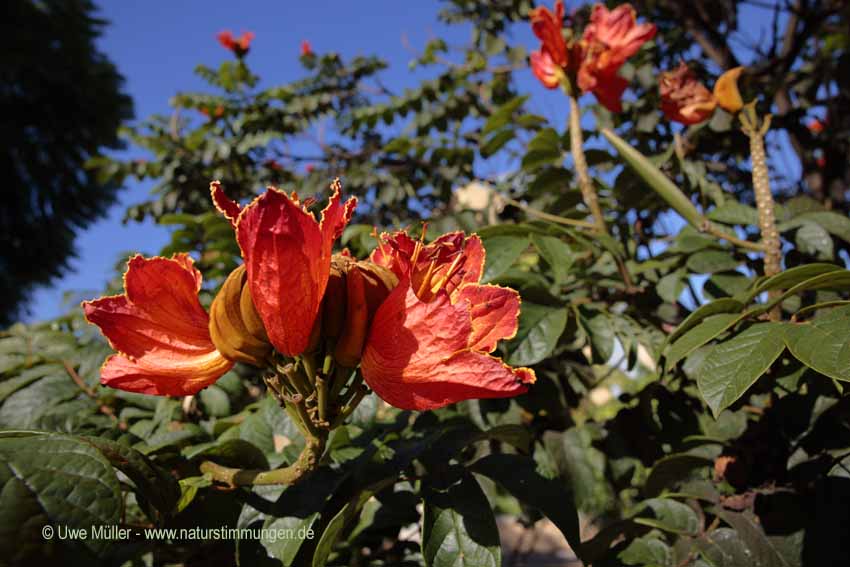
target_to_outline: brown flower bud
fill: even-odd
[[[335,255],[332,261],[331,276],[324,299],[323,310],[323,336],[335,342],[333,357],[338,364],[348,367],[355,367],[359,362],[374,313],[398,282],[397,277],[389,270],[368,261],[357,261],[341,255]]]
[[[266,365],[266,360],[272,349],[261,319],[254,306],[247,281],[247,275],[244,266],[239,266],[228,277],[211,305],[209,330],[213,342],[220,353],[228,359],[262,367]]]

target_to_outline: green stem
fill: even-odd
[[[581,117],[578,102],[575,96],[570,96],[570,111],[569,122],[571,149],[575,170],[578,176],[580,190],[585,204],[590,211],[594,219],[594,227],[599,233],[607,234],[607,228],[603,214],[599,204],[595,188],[589,173],[583,147],[583,138],[580,121]]]
[[[552,222],[569,226],[574,226],[584,228],[595,228],[597,224],[582,220],[567,218],[547,213],[540,211],[513,199],[501,195],[498,197],[506,203],[514,206],[522,210],[528,214],[535,217]]]
[[[316,376],[316,386],[317,398],[319,421],[322,423],[327,423],[328,394],[327,383],[326,379],[321,376]]]
[[[307,474],[315,470],[324,451],[326,443],[326,437],[308,437],[304,448],[295,462],[287,467],[266,471],[225,467],[209,461],[202,462],[199,469],[214,480],[231,487],[254,485],[292,485],[304,478]]]

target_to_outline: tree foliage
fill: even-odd
[[[399,93],[382,86],[380,58],[304,53],[304,78],[262,89],[246,55],[196,70],[211,86],[206,92],[177,94],[172,115],[153,117],[126,130],[129,139],[151,157],[129,162],[101,159],[96,165],[117,184],[133,176],[157,181],[151,201],[127,212],[174,228],[165,253],[191,251],[212,287],[201,292],[206,303],[240,257],[229,224],[210,206],[208,182],[219,178],[232,194],[247,200],[268,183],[320,196],[335,175],[366,204],[341,240],[359,258],[375,246],[371,227],[414,226],[426,219],[428,233],[456,229],[479,232],[488,253],[485,280],[517,288],[523,297],[519,333],[501,349],[509,364],[533,365],[539,379],[526,395],[508,400],[478,400],[419,415],[394,410],[370,395],[333,435],[319,471],[294,486],[223,491],[198,469],[203,458],[228,466],[275,467],[295,460],[304,441],[251,368],[240,366],[191,400],[159,399],[97,388],[99,364],[110,350],[76,312],[43,326],[13,326],[0,340],[0,428],[0,457],[2,526],[26,526],[25,533],[0,538],[13,562],[49,557],[61,548],[42,545],[40,526],[114,521],[103,502],[122,502],[122,523],[141,526],[311,529],[317,537],[279,540],[243,538],[190,544],[169,540],[69,544],[63,552],[109,565],[146,554],[161,563],[267,565],[502,564],[492,510],[520,515],[528,524],[548,516],[586,565],[792,566],[845,564],[848,560],[848,398],[843,389],[850,378],[850,302],[847,116],[848,8],[843,2],[635,2],[642,16],[658,25],[660,34],[621,69],[633,93],[618,116],[584,99],[586,154],[611,234],[591,233],[573,169],[568,129],[531,112],[533,98],[517,75],[527,67],[527,48],[510,31],[528,25],[529,2],[447,0],[440,11],[442,20],[471,29],[470,44],[458,49],[434,38],[410,64],[427,70],[427,78]],[[765,277],[747,138],[730,115],[718,111],[709,123],[680,130],[659,112],[657,75],[685,58],[707,79],[742,62],[750,68],[741,84],[745,97],[775,115],[767,146],[784,270]],[[42,484],[41,470],[77,470],[87,464],[75,479]],[[767,37],[750,38],[743,28],[754,16],[770,22]],[[84,500],[71,484],[97,481],[100,498]],[[580,28],[590,15],[583,6],[567,18]],[[45,497],[64,493],[71,507]]]
[[[6,15],[3,21],[2,92],[4,150],[0,166],[6,186],[0,218],[0,323],[9,324],[14,320],[20,306],[35,286],[47,284],[66,273],[74,253],[75,235],[104,214],[115,201],[119,185],[86,166],[89,160],[105,151],[121,147],[122,143],[117,134],[120,124],[132,117],[132,101],[123,91],[123,79],[114,66],[95,44],[105,23],[97,18],[94,4],[86,0],[62,1],[14,0],[6,4]]]

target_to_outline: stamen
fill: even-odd
[[[431,288],[431,292],[435,294],[444,287],[447,282],[454,276],[456,272],[463,264],[465,260],[464,254],[458,253],[455,259],[446,272],[444,276],[437,281]]]
[[[415,294],[421,298],[427,289],[427,287],[433,274],[434,269],[436,265],[436,261],[435,260],[430,263],[428,270],[423,278],[420,287]]]

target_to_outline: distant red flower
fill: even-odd
[[[282,167],[280,163],[273,159],[268,159],[263,162],[263,165],[269,169],[276,171],[278,171],[282,170]]]
[[[310,174],[311,173],[315,170],[315,166],[312,164],[307,164],[305,168],[306,173]]]
[[[300,47],[300,52],[302,57],[310,56],[313,55],[313,52],[311,44],[308,40],[302,40]]]
[[[661,108],[666,117],[670,120],[689,125],[697,124],[709,119],[712,115],[717,105],[717,101],[713,95],[697,78],[693,71],[682,60],[677,70],[661,73],[659,84],[661,99]]]
[[[815,134],[819,134],[824,131],[825,127],[824,123],[817,119],[813,119],[807,123],[807,127],[811,133]]]
[[[225,30],[218,33],[217,38],[220,44],[225,48],[233,52],[238,57],[243,57],[250,50],[250,45],[255,36],[254,32],[244,32],[239,38],[235,38],[230,30]]]
[[[578,84],[583,92],[592,92],[607,109],[614,112],[622,111],[621,97],[628,83],[617,74],[621,66],[640,49],[643,44],[655,37],[656,27],[653,23],[637,24],[635,11],[630,4],[623,4],[610,11],[603,5],[597,3],[593,8],[589,25],[585,28],[582,39],[585,49],[584,60],[578,73]]]

